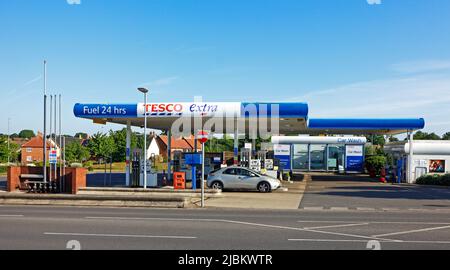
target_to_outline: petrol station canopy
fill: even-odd
[[[193,122],[198,121],[205,123],[211,120],[222,121],[224,128],[231,124],[233,129],[237,122],[245,123],[245,132],[249,132],[248,127],[252,125],[262,125],[270,127],[272,120],[277,119],[279,123],[278,135],[297,135],[301,134],[320,135],[324,134],[355,135],[394,135],[425,128],[425,120],[421,118],[401,119],[396,118],[388,119],[312,119],[308,118],[309,110],[308,103],[252,103],[230,102],[174,102],[172,103],[104,104],[75,104],[74,109],[75,117],[92,120],[99,124],[112,123],[140,127],[144,126],[145,113],[147,116],[147,123],[149,128],[160,130],[170,130],[173,124],[181,118],[189,119]],[[198,130],[191,130],[191,134],[195,134]]]

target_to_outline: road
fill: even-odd
[[[272,211],[264,210],[188,209],[171,210],[153,209],[38,207],[0,206],[0,249],[39,249],[64,250],[69,240],[78,240],[83,249],[113,249],[214,250],[256,250],[279,250],[342,249],[361,250],[366,249],[369,240],[379,241],[382,249],[450,249],[450,216],[448,212],[426,211],[420,213],[409,211],[400,212],[322,211],[282,210]]]

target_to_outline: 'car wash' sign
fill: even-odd
[[[280,161],[280,169],[285,170],[291,170],[291,145],[283,145],[277,144],[279,145],[274,145],[274,157]]]
[[[349,172],[362,172],[364,168],[364,147],[361,145],[347,145],[346,148],[346,171]]]

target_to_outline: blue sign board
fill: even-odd
[[[186,154],[185,157],[185,163],[188,165],[201,165],[202,163],[202,155],[200,154]]]
[[[280,162],[280,166],[279,166],[281,170],[291,170],[291,156],[279,155],[281,156],[275,156],[275,159],[278,159]]]
[[[362,172],[364,169],[364,146],[362,145],[347,145],[346,148],[346,171],[349,172]]]

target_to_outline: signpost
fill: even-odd
[[[202,175],[201,180],[202,178],[201,185],[201,207],[204,208],[205,190],[204,182],[205,180],[205,149],[205,144],[208,140],[208,133],[205,131],[200,131],[197,136],[198,139],[202,145]]]
[[[57,151],[54,149],[52,149],[49,154],[49,163],[52,164],[57,164]]]

